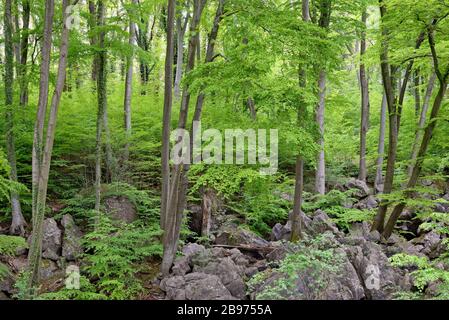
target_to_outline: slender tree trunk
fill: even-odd
[[[189,15],[187,14],[183,22],[179,15],[176,21],[177,33],[177,51],[176,70],[174,88],[174,94],[176,99],[180,99],[180,87],[182,76],[183,67],[184,45],[184,38],[187,26]]]
[[[257,114],[254,99],[252,97],[248,97],[246,103],[248,107],[250,114],[250,116],[252,120],[256,120]]]
[[[42,156],[43,138],[43,132],[48,100],[50,68],[50,59],[52,43],[53,22],[54,10],[54,0],[45,0],[45,15],[43,37],[42,44],[40,74],[39,99],[38,99],[37,114],[34,131],[32,157],[32,197],[33,219],[33,226],[36,212],[37,190]]]
[[[369,126],[369,105],[370,107],[369,98],[369,85],[367,77],[365,65],[363,61],[365,55],[366,49],[366,32],[364,29],[361,34],[360,51],[360,56],[362,61],[360,65],[360,73],[361,95],[361,115],[360,138],[360,145],[359,154],[360,158],[359,165],[359,172],[358,179],[361,180],[366,181],[367,176],[366,157],[366,137]],[[366,29],[367,14],[366,7],[362,14],[362,22]]]
[[[412,174],[414,166],[416,162],[417,156],[418,156],[419,146],[421,142],[424,129],[426,121],[427,113],[435,82],[436,78],[436,74],[434,72],[430,77],[426,91],[422,108],[418,124],[418,127],[415,134],[415,138],[412,146],[412,150],[410,160],[410,164],[408,168],[408,177],[410,178]]]
[[[317,168],[315,182],[315,191],[320,194],[325,194],[325,143],[324,136],[325,126],[324,122],[325,110],[326,86],[326,72],[323,68],[319,70],[318,91],[318,104],[316,110],[316,121],[319,131],[320,138],[318,139],[319,151],[317,158]],[[332,1],[328,0],[320,0],[319,4],[320,16],[318,23],[319,27],[325,30],[329,29],[332,7]]]
[[[319,149],[320,149],[317,158],[317,167],[315,183],[315,191],[320,194],[325,195],[325,153],[324,149],[325,145],[324,138],[324,119],[325,107],[326,85],[326,74],[324,70],[320,70],[318,86],[319,88],[319,101],[317,106],[316,115],[316,121],[318,125],[319,131],[320,136],[318,141]]]
[[[6,0],[5,3],[4,12],[5,64],[5,75],[4,79],[5,87],[5,120],[7,155],[10,168],[10,179],[16,183],[18,180],[17,175],[14,130],[14,111],[13,100],[14,64],[14,58],[13,45],[12,30],[13,26],[12,21],[12,7],[11,0]],[[24,235],[26,223],[23,217],[21,209],[19,194],[13,191],[12,190],[10,196],[12,215],[12,222],[10,228],[10,234],[20,235]]]
[[[295,170],[295,183],[294,200],[293,209],[291,217],[291,241],[295,242],[302,238],[302,219],[301,214],[303,199],[303,190],[304,164],[304,160],[301,154],[297,155]],[[307,108],[303,99],[299,101],[298,114],[298,125],[300,126],[304,124],[305,114]],[[304,22],[310,22],[309,5],[309,0],[302,0],[302,18]],[[301,88],[306,86],[306,71],[300,67],[299,70],[299,84]]]
[[[174,40],[173,32],[174,26],[175,4],[175,0],[168,0],[167,13],[167,39],[165,63],[165,76],[164,101],[163,120],[162,143],[162,152],[161,156],[162,176],[161,206],[160,223],[161,229],[165,230],[166,213],[168,205],[168,199],[170,184],[170,168],[169,164],[170,140],[170,125],[173,101],[173,95],[172,91],[173,85],[173,72]]]
[[[96,140],[96,152],[95,187],[95,196],[96,194],[95,209],[98,213],[100,209],[101,195],[101,180],[102,176],[101,172],[102,152],[102,135],[104,128],[106,112],[105,114],[107,101],[106,98],[107,73],[106,64],[106,50],[104,43],[105,34],[103,30],[99,35],[97,41],[100,49],[96,59],[98,64],[97,73],[97,94],[98,110],[97,117]],[[97,11],[97,25],[100,27],[104,25],[104,21],[105,9],[103,0],[98,0]]]
[[[384,88],[387,99],[387,103],[389,115],[389,144],[387,164],[383,192],[385,194],[389,194],[393,191],[394,175],[397,152],[397,147],[402,108],[407,86],[411,73],[414,61],[409,62],[402,83],[399,79],[400,88],[399,93],[399,97],[396,102],[393,72],[396,68],[390,66],[388,50],[388,40],[389,32],[382,20],[386,13],[386,8],[383,0],[379,0],[380,11],[381,15],[381,25],[382,39],[380,59],[381,59],[381,70]],[[387,200],[382,200],[372,226],[372,230],[376,230],[382,233],[384,229],[385,218],[389,204]],[[421,33],[416,41],[415,49],[419,48],[425,38],[425,34]]]
[[[432,108],[431,117],[428,125],[425,130],[423,138],[418,152],[417,159],[407,184],[406,196],[409,197],[414,193],[410,190],[416,186],[425,156],[433,134],[433,131],[436,125],[439,111],[445,96],[447,85],[447,76],[445,76],[443,81],[440,83],[440,87]],[[405,202],[401,202],[394,208],[382,234],[385,239],[388,239],[391,235],[399,217],[405,207],[406,203]]]
[[[420,113],[421,105],[421,101],[420,82],[420,75],[418,70],[416,70],[414,74],[414,86],[413,91],[415,98],[415,116],[418,117]]]
[[[93,0],[88,0],[89,17],[88,22],[89,20],[89,27],[91,32],[95,27],[97,23],[96,20],[97,13],[96,10],[95,1]],[[98,68],[97,63],[97,59],[98,55],[96,54],[95,54],[92,61],[91,72],[91,79],[93,82],[97,81],[97,70]],[[95,36],[91,36],[89,40],[91,46],[96,46],[97,44],[96,38]]]
[[[23,26],[22,30],[21,47],[20,70],[19,74],[20,98],[20,105],[25,107],[28,103],[28,85],[27,68],[28,48],[29,34],[30,15],[31,9],[30,4],[30,0],[25,0],[22,2],[23,18]]]
[[[28,290],[31,294],[31,289],[38,284],[42,245],[43,223],[45,215],[46,201],[48,182],[55,132],[57,116],[61,96],[63,91],[66,75],[69,31],[65,22],[67,19],[66,9],[69,4],[69,0],[63,0],[62,9],[64,23],[61,38],[59,62],[55,89],[52,97],[46,135],[46,140],[40,168],[37,194],[36,209],[36,214],[34,221],[29,254],[28,254],[30,278],[28,284]]]
[[[378,154],[376,162],[376,168],[375,189],[378,194],[379,193],[383,192],[383,165],[385,146],[385,135],[386,127],[387,105],[387,99],[385,94],[383,94],[380,116],[380,123],[379,134],[378,147],[377,154]]]
[[[167,39],[165,63],[165,78],[164,101],[163,121],[162,144],[162,154],[161,158],[162,166],[162,182],[161,205],[161,227],[164,231],[163,242],[165,260],[161,266],[161,270],[164,275],[168,274],[172,265],[171,256],[175,253],[171,252],[173,248],[172,244],[167,242],[174,236],[169,234],[168,235],[167,220],[167,213],[169,204],[170,182],[170,168],[169,164],[170,142],[170,126],[173,98],[172,88],[173,82],[173,70],[172,70],[174,51],[174,21],[176,1],[174,0],[168,0],[167,11]]]
[[[164,244],[164,252],[161,270],[163,274],[168,274],[175,257],[179,239],[183,213],[185,206],[188,181],[186,174],[188,170],[189,164],[186,163],[182,164],[176,164],[173,168],[172,172],[168,197],[168,202],[165,215]],[[190,35],[188,50],[186,69],[186,74],[194,69],[196,48],[198,45],[197,37],[198,29],[201,17],[206,1],[204,0],[194,0],[192,20],[190,26]],[[189,107],[190,95],[189,86],[184,86],[181,101],[181,108],[178,123],[178,129],[185,129],[187,121]]]
[[[126,139],[124,154],[124,162],[126,167],[129,160],[129,146],[131,135],[132,126],[131,117],[131,106],[132,90],[133,70],[133,66],[134,52],[127,59],[127,67],[125,83],[124,109],[124,123]],[[132,20],[133,17],[130,14],[129,35],[129,44],[131,47],[134,46],[135,40],[135,24]],[[136,5],[138,4],[138,0],[133,0],[133,4]]]

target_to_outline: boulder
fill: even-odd
[[[444,252],[445,247],[442,243],[442,239],[440,235],[434,231],[431,231],[425,234],[424,234],[419,237],[412,240],[411,242],[416,245],[421,245],[423,250],[419,251],[432,259],[437,258],[440,254]]]
[[[358,274],[348,258],[345,251],[340,248],[334,250],[336,267],[333,271],[320,272],[312,268],[307,268],[303,270],[297,271],[297,277],[294,278],[293,286],[288,287],[279,287],[278,281],[283,281],[287,275],[280,273],[276,268],[267,273],[268,277],[263,282],[258,284],[252,294],[253,298],[258,296],[261,292],[268,293],[273,292],[272,287],[276,288],[276,299],[303,300],[362,300],[365,296],[364,289],[360,282]],[[267,298],[264,294],[261,298]],[[293,284],[290,280],[289,284]]]
[[[127,197],[123,196],[109,196],[104,201],[105,208],[107,213],[111,215],[114,220],[121,221],[128,223],[134,222],[138,218],[137,213],[135,206]]]
[[[62,217],[61,223],[64,228],[62,247],[62,256],[68,261],[73,261],[77,259],[81,255],[83,251],[82,249],[81,242],[82,233],[75,223],[72,216],[67,214]]]
[[[293,211],[292,210],[289,214],[289,221],[284,225],[277,223],[273,228],[271,233],[270,238],[271,241],[290,240],[291,232],[291,224],[290,220],[293,213]],[[311,227],[312,219],[307,216],[304,212],[301,212],[301,219],[302,224],[303,232],[311,234]]]
[[[366,297],[373,300],[387,300],[392,299],[393,295],[398,291],[410,289],[410,281],[406,280],[400,270],[392,267],[387,257],[383,251],[381,246],[372,242],[360,239],[358,245],[345,247],[346,252],[357,273],[360,277],[364,288]]]
[[[336,225],[329,217],[325,212],[321,210],[317,210],[314,215],[313,219],[310,225],[311,234],[315,236],[319,235],[327,231],[329,231],[333,233],[338,236],[343,236],[343,233],[339,231]]]
[[[245,297],[246,287],[241,274],[242,272],[244,275],[244,269],[239,268],[230,257],[225,257],[227,258],[215,259],[212,260],[204,266],[195,265],[193,269],[193,273],[201,273],[215,275],[219,278],[222,284],[228,289],[232,296],[242,300]]]
[[[235,300],[227,288],[223,284],[218,276],[212,274],[208,274],[195,272],[188,274],[185,276],[177,276],[163,279],[160,286],[163,291],[165,291],[167,300]]]
[[[344,186],[348,189],[354,189],[355,191],[354,196],[360,199],[366,197],[370,194],[370,190],[368,186],[365,181],[360,180],[353,178],[352,177]]]
[[[56,222],[53,218],[46,218],[43,223],[43,229],[42,252],[42,257],[48,259],[56,261],[59,259],[61,252],[62,233],[58,226]]]
[[[215,244],[222,245],[236,245],[234,246],[243,245],[249,245],[261,247],[268,246],[270,243],[259,236],[249,230],[240,227],[234,223],[228,223],[219,230],[215,239]]]
[[[373,195],[369,195],[369,196],[363,199],[354,205],[354,208],[361,210],[371,210],[377,208],[379,203],[378,199],[374,196]]]

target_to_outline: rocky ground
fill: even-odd
[[[370,225],[366,222],[353,224],[349,230],[340,230],[327,213],[317,209],[312,215],[303,215],[305,239],[313,239],[319,236],[323,239],[319,244],[319,250],[331,250],[335,256],[335,268],[326,272],[317,279],[316,270],[306,269],[298,270],[294,281],[287,290],[278,292],[279,298],[288,299],[323,299],[352,300],[369,299],[392,299],[398,291],[412,291],[411,269],[392,267],[388,258],[397,253],[404,253],[436,259],[445,249],[442,237],[435,232],[425,232],[418,229],[419,224],[415,221],[404,223],[399,227],[413,235],[406,238],[395,234],[387,241],[382,240],[378,232],[370,232]],[[182,254],[176,260],[169,277],[149,279],[147,287],[152,289],[144,299],[184,299],[188,300],[209,299],[256,299],[258,295],[284,276],[278,269],[286,255],[301,252],[302,248],[289,243],[290,224],[277,224],[273,227],[271,238],[267,240],[242,227],[239,216],[219,209],[212,217],[211,242],[206,246],[195,243],[188,243],[182,249]],[[64,215],[60,221],[48,217],[44,223],[42,272],[43,288],[47,291],[56,291],[64,285],[65,269],[69,264],[80,264],[76,259],[82,251],[81,243],[82,229],[75,224],[71,215]],[[15,292],[14,284],[16,275],[25,267],[27,250],[22,248],[12,256],[0,256],[0,262],[8,266],[11,273],[0,281],[0,299],[10,299]],[[372,191],[362,181],[350,180],[342,189],[357,189],[355,202],[346,204],[349,208],[374,209],[378,206],[378,200],[372,195]],[[131,219],[128,204],[121,197],[120,201],[109,201],[108,206],[113,207],[118,219],[121,219],[120,209],[123,213],[123,220]],[[434,209],[438,211],[449,213],[449,205],[442,203]],[[190,206],[193,224],[200,208]],[[253,285],[248,286],[250,280],[263,274],[262,280]],[[408,218],[414,213],[406,210],[403,215]],[[373,285],[373,271],[377,276],[376,285]],[[430,285],[426,294],[432,297],[432,289]],[[449,193],[442,196],[449,201]],[[443,269],[449,270],[449,266],[442,265]]]

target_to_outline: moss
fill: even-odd
[[[14,236],[0,235],[0,255],[14,256],[18,250],[28,248],[28,245],[25,239],[21,237]]]

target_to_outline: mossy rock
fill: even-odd
[[[0,235],[0,255],[9,256],[15,256],[19,255],[25,250],[29,247],[25,239],[21,237],[16,236]]]

